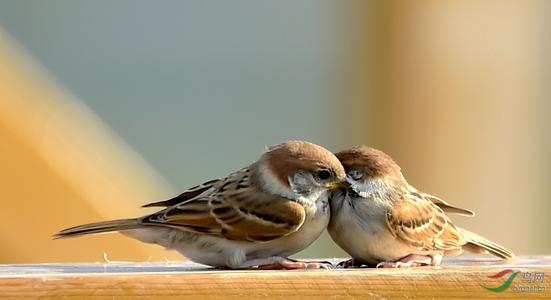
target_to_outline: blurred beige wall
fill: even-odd
[[[548,31],[551,11],[548,1],[379,1],[366,3],[358,2],[349,13],[352,20],[364,20],[352,34],[357,38],[358,46],[350,64],[353,76],[349,82],[350,98],[355,103],[348,111],[352,122],[348,123],[351,133],[350,144],[370,144],[383,149],[397,159],[410,183],[420,189],[477,212],[475,219],[455,217],[456,222],[503,244],[518,253],[542,253],[551,251],[551,237],[547,232],[551,222],[547,215],[551,207],[549,144],[551,124],[548,118],[550,90],[548,86],[550,60]]]

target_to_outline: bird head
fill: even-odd
[[[346,175],[346,180],[349,184],[352,190],[361,196],[366,197],[378,194],[385,194],[394,189],[406,185],[407,187],[407,183],[401,172],[400,168],[394,160],[387,154],[379,150],[366,146],[356,146],[335,154],[345,169]]]
[[[309,142],[296,140],[281,143],[270,147],[262,156],[259,163],[265,189],[272,193],[291,198],[303,197],[309,199],[317,198],[324,191],[340,188],[346,184],[345,180],[345,171],[341,164],[335,155],[328,150],[318,145]]]

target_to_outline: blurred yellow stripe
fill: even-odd
[[[56,230],[86,222],[142,215],[145,211],[139,208],[140,204],[170,196],[172,190],[152,168],[117,136],[86,106],[58,83],[45,71],[4,31],[0,29],[0,143],[2,151],[0,175],[1,183],[0,196],[2,207],[0,262],[22,262],[96,260],[106,251],[112,259],[135,260],[164,257],[169,253],[155,246],[143,245],[119,235],[100,236],[73,240],[52,241],[50,237]]]

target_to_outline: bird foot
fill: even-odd
[[[250,269],[273,270],[285,270],[308,269],[331,269],[334,267],[331,262],[326,261],[312,262],[308,262],[300,261],[283,257],[276,256],[272,257],[251,260],[244,263],[240,268]]]
[[[396,261],[387,261],[381,262],[376,265],[376,268],[405,268],[430,265],[435,266],[439,265],[441,261],[441,255],[433,255],[435,256],[428,255],[414,254],[410,254]]]
[[[351,259],[344,261],[341,262],[337,264],[337,267],[342,268],[359,268],[366,264],[359,261],[352,258],[353,259]]]

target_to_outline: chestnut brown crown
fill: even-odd
[[[323,170],[328,171],[327,175],[332,176],[328,179],[333,182],[343,181],[345,176],[345,170],[336,156],[328,150],[318,145],[309,142],[296,140],[290,140],[270,147],[262,156],[261,161],[265,162],[278,180],[284,185],[289,186],[288,177],[299,170],[310,172],[312,174],[317,174]]]
[[[382,151],[366,146],[356,146],[337,153],[335,154],[345,169],[348,175],[357,180],[362,180],[379,178],[383,177],[402,178],[401,170],[397,163],[388,155]]]

